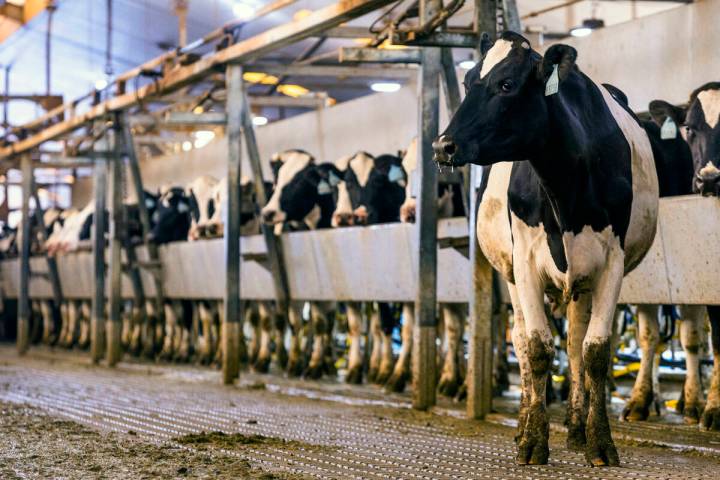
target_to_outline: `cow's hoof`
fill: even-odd
[[[345,379],[346,383],[350,384],[354,384],[358,385],[362,383],[362,366],[357,366],[349,369]]]
[[[463,383],[459,388],[457,393],[454,398],[454,401],[458,402],[465,401],[467,398],[467,385],[464,381]]]
[[[387,381],[385,385],[385,389],[387,392],[402,393],[405,389],[407,381],[409,375],[405,372],[394,372]]]
[[[643,399],[639,399],[632,397],[626,404],[621,415],[621,420],[633,422],[636,421],[645,421],[649,416],[651,402],[648,402]]]
[[[296,359],[290,359],[288,363],[287,369],[287,373],[289,377],[300,377],[303,372],[303,367],[302,362]]]
[[[568,435],[566,445],[569,451],[582,452],[586,449],[587,444],[586,440],[585,427],[582,423],[570,423],[568,426]]]
[[[720,431],[720,407],[712,407],[710,408],[706,408],[702,415],[700,422],[700,427],[705,430]]]
[[[317,380],[321,378],[323,373],[323,367],[321,363],[314,365],[310,364],[307,368],[304,373],[304,377],[310,379]]]
[[[587,443],[585,450],[585,456],[586,460],[590,465],[595,467],[600,466],[619,466],[619,457],[610,434],[609,424],[604,428],[594,428],[590,426],[586,429]]]
[[[373,381],[373,383],[377,384],[378,385],[384,385],[392,374],[392,370],[390,369],[385,369],[381,368],[378,372]]]
[[[461,383],[456,375],[448,376],[443,375],[439,381],[438,390],[441,395],[452,398],[456,395],[460,387]]]
[[[519,420],[521,429],[516,439],[518,447],[518,454],[516,458],[516,462],[521,465],[543,465],[548,463],[549,453],[548,441],[549,433],[549,424],[546,412],[543,405],[535,405],[526,409],[526,415],[521,414]]]
[[[269,372],[270,362],[271,364],[271,359],[268,355],[267,357],[258,357],[253,364],[253,368],[256,372],[265,374]]]
[[[372,367],[368,370],[367,375],[367,381],[371,383],[375,383],[375,378],[376,380],[378,372],[377,368]]]
[[[683,405],[683,410],[679,413],[682,413],[684,423],[690,425],[695,425],[700,422],[703,409],[701,405],[696,402],[691,403],[687,403]]]

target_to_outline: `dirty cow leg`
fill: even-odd
[[[302,313],[303,303],[294,301],[290,303],[288,315],[291,330],[290,347],[288,360],[287,371],[289,376],[300,376],[304,370],[301,347],[302,325]]]
[[[174,339],[177,333],[176,323],[177,325],[177,317],[176,310],[170,302],[164,305],[165,318],[163,346],[159,357],[164,360],[172,358],[174,346],[178,342]]]
[[[271,342],[274,316],[271,306],[268,302],[259,302],[257,316],[254,320],[256,323],[253,327],[253,339],[251,345],[251,349],[256,351],[253,368],[260,373],[268,373],[271,361]]]
[[[518,429],[515,440],[518,444],[524,436],[530,404],[530,391],[532,387],[530,373],[530,366],[528,356],[528,349],[525,328],[525,322],[521,306],[520,305],[515,285],[508,283],[508,288],[510,295],[513,308],[513,313],[514,321],[512,333],[512,339],[514,351],[519,363],[521,387],[521,393],[518,423]]]
[[[440,393],[449,397],[454,397],[463,382],[461,371],[462,367],[461,363],[464,359],[462,353],[462,339],[464,327],[464,306],[460,304],[442,304],[441,307],[443,311],[446,349],[438,388]]]
[[[379,369],[382,358],[382,332],[380,322],[380,317],[379,312],[374,308],[371,313],[370,324],[371,346],[372,350],[370,355],[369,366],[367,377],[368,381],[375,382]]]
[[[700,423],[701,427],[705,429],[719,431],[720,429],[720,307],[716,306],[708,306],[707,309],[710,320],[711,330],[711,343],[713,351],[714,361],[713,373],[707,401]]]
[[[256,364],[260,350],[261,338],[261,331],[258,304],[252,301],[247,301],[244,305],[244,323],[250,324],[251,336],[248,348],[248,362],[257,368]]]
[[[590,308],[591,298],[589,294],[580,294],[577,299],[570,302],[567,309],[568,321],[567,349],[569,362],[570,384],[569,398],[567,405],[567,414],[566,421],[568,429],[567,448],[578,452],[584,450],[586,446],[587,397],[585,386],[585,370],[583,362],[583,341],[586,335],[590,318]]]
[[[42,301],[40,307],[41,305],[41,310],[43,323],[43,327],[42,342],[47,345],[54,343],[55,337],[55,330],[53,310],[52,306],[50,301]]]
[[[680,338],[686,357],[686,376],[683,387],[682,400],[679,404],[679,411],[683,416],[686,423],[695,425],[699,422],[703,408],[703,395],[700,375],[699,354],[701,343],[700,332],[704,322],[706,310],[705,306],[689,305],[683,305],[681,309]]]
[[[618,253],[615,257],[611,254],[605,269],[598,279],[592,297],[592,312],[587,334],[583,343],[583,361],[589,385],[589,408],[586,429],[587,444],[585,454],[586,459],[592,466],[619,465],[619,458],[612,439],[606,407],[606,385],[608,366],[610,359],[610,337],[615,309],[622,281],[624,268],[622,256]]]
[[[361,348],[362,326],[362,320],[361,303],[355,302],[349,302],[347,305],[348,335],[350,344],[348,356],[348,372],[346,378],[346,383],[358,384],[362,383],[363,363],[363,358]]]
[[[199,362],[204,365],[209,363],[213,357],[212,323],[212,316],[208,305],[204,302],[199,302],[198,307],[198,315],[202,332],[199,336],[198,348],[199,350]]]
[[[647,419],[656,393],[653,389],[653,371],[655,354],[659,343],[658,305],[638,305],[639,341],[642,352],[640,367],[631,395],[622,413],[621,419],[631,421],[642,421]]]
[[[411,378],[410,373],[410,366],[412,347],[414,320],[414,303],[403,303],[403,321],[401,333],[402,343],[401,350],[395,364],[392,374],[386,383],[386,390],[392,392],[400,392],[404,391],[407,381]]]
[[[322,376],[324,369],[324,365],[326,341],[328,337],[330,324],[329,317],[331,313],[331,306],[325,302],[320,303],[316,302],[311,304],[311,322],[313,334],[313,344],[311,356],[304,376],[314,379],[318,379]]]
[[[391,305],[387,303],[381,302],[377,304],[380,312],[380,326],[382,342],[381,357],[380,363],[377,374],[374,381],[378,384],[384,385],[392,373],[394,362],[392,339],[392,333],[396,324],[396,319]]]

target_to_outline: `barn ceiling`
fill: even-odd
[[[87,94],[98,81],[106,78],[106,48],[107,12],[105,0],[57,0],[52,26],[50,93],[63,95],[66,101]],[[113,0],[111,72],[118,74],[156,56],[177,44],[178,26],[173,0]],[[619,1],[517,0],[524,27],[539,29],[552,34],[562,34],[591,17],[602,18],[607,26],[679,6],[683,2],[663,1]],[[46,92],[45,49],[48,13],[43,11],[0,43],[0,66],[11,66],[9,92],[13,94],[42,94]],[[189,0],[188,39],[193,40],[236,18],[233,8],[236,3],[245,3],[256,8],[268,4],[271,0]],[[327,92],[331,97],[341,101],[370,93],[368,79],[349,78],[345,79],[319,78],[302,84],[311,90]],[[247,37],[273,26],[286,22],[308,10],[314,11],[336,0],[300,0],[293,5],[242,27],[242,36]],[[12,102],[9,111],[9,123],[17,125],[42,114],[41,108],[29,102]],[[272,55],[279,60],[290,60],[298,56],[316,40],[311,39]],[[468,25],[471,20],[471,1],[452,20],[459,25]],[[352,40],[329,40],[316,53],[329,52]],[[357,26],[368,26],[377,14],[352,22]],[[554,6],[567,5],[544,13],[532,14]],[[255,89],[258,94],[267,91],[265,87]],[[7,20],[0,16],[0,29]],[[23,3],[23,0],[15,0],[9,3]],[[271,111],[268,116],[278,115]],[[7,2],[0,1],[0,7]]]

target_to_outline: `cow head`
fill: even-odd
[[[161,194],[153,218],[153,226],[150,236],[151,240],[158,244],[160,244],[187,239],[191,223],[191,210],[190,201],[183,188],[179,187],[166,188]]]
[[[550,119],[546,96],[555,94],[575,69],[576,50],[569,46],[557,44],[549,48],[544,57],[532,50],[527,39],[513,32],[506,32],[488,49],[489,42],[485,42],[482,49],[483,59],[467,73],[464,82],[466,93],[464,100],[445,131],[433,144],[435,159],[440,165],[463,165],[469,163],[487,165],[503,161],[517,161],[529,158],[544,145],[548,136]]]
[[[673,119],[677,125],[685,125],[684,135],[691,150],[695,172],[695,179],[693,183],[693,190],[704,195],[720,195],[720,82],[712,82],[702,86],[694,91],[691,95],[687,110],[662,102],[653,102],[650,112],[654,119],[669,117]]]
[[[188,187],[186,193],[189,200],[191,219],[191,225],[189,235],[189,240],[196,240],[208,236],[212,236],[207,231],[210,224],[210,220],[213,216],[217,208],[216,199],[216,189],[219,183],[217,179],[209,175],[204,175],[195,179]]]
[[[404,189],[407,183],[407,176],[402,166],[402,161],[400,157],[393,155],[383,155],[375,157],[365,152],[360,152],[347,159],[343,181],[338,186],[338,197],[336,209],[333,214],[332,223],[334,227],[359,224],[363,225],[397,221],[399,208],[405,197]]]
[[[290,225],[305,226],[312,228],[330,225],[320,225],[325,213],[334,209],[333,189],[327,180],[329,169],[333,168],[330,164],[316,165],[313,157],[306,152],[298,150],[290,150],[274,155],[272,164],[275,175],[275,182],[273,194],[266,205],[261,209],[261,216],[264,223],[269,224],[277,224],[286,223]]]

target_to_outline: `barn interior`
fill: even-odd
[[[720,469],[720,251],[720,145],[718,72],[719,0],[7,0],[0,2],[0,61],[4,106],[0,126],[0,411],[0,478],[716,478]],[[553,350],[543,394],[531,393],[548,417],[549,459],[522,458],[530,396],[516,331],[523,320],[515,290],[482,239],[483,193],[492,190],[491,168],[483,163],[443,166],[438,148],[449,125],[468,121],[468,98],[487,73],[481,73],[511,30],[539,60],[560,43],[576,53],[575,66],[614,101],[653,147],[656,214],[642,262],[625,272],[609,325],[611,344],[602,395],[620,465],[565,444],[573,429],[570,315],[550,288],[544,291],[544,315]],[[687,159],[691,173],[679,192],[663,193],[663,176],[680,177],[675,165]],[[661,169],[653,136],[682,145],[682,151],[663,149],[669,172]],[[704,125],[692,124],[693,107],[704,115]],[[528,115],[519,120],[528,131],[537,123]],[[542,247],[533,246],[524,261],[532,262]],[[589,443],[597,426],[583,423]],[[549,79],[543,102],[556,94]],[[643,175],[633,169],[633,188]],[[489,238],[506,241],[499,229]]]

